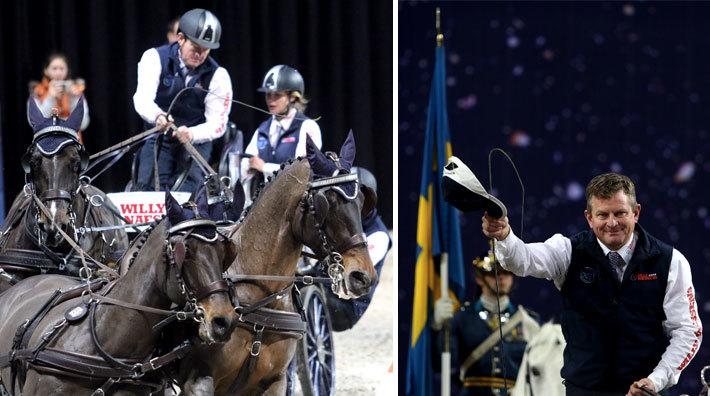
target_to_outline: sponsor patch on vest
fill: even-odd
[[[259,136],[257,142],[257,148],[260,150],[264,149],[268,144],[268,140],[264,137],[263,136]]]
[[[296,141],[296,138],[293,136],[288,136],[290,137],[285,137],[281,139],[281,143],[292,143]]]
[[[658,277],[656,273],[636,273],[638,274],[634,274],[629,278],[633,281],[653,281],[658,279]]]
[[[580,273],[580,279],[583,283],[590,284],[596,280],[597,276],[597,272],[594,268],[588,267],[584,267]]]

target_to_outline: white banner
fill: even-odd
[[[107,195],[123,216],[127,219],[129,223],[143,223],[158,220],[165,214],[165,192],[153,191],[148,192],[131,192],[109,193]],[[191,194],[188,192],[171,192],[172,196],[181,204],[187,201]]]

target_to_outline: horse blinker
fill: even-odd
[[[175,264],[179,267],[181,267],[183,262],[185,258],[185,244],[183,240],[180,240],[174,244],[172,248],[173,254],[173,258],[175,262]]]

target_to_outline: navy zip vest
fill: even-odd
[[[301,124],[308,118],[300,111],[296,113],[291,124],[287,130],[282,132],[277,141],[276,147],[272,147],[269,140],[269,131],[273,118],[272,116],[258,126],[257,130],[257,142],[258,156],[266,162],[279,164],[287,161],[295,157],[295,153],[299,140]]]
[[[561,376],[574,385],[589,390],[616,392],[626,392],[633,382],[649,375],[658,363],[669,342],[662,328],[662,321],[666,318],[663,309],[663,303],[672,254],[672,247],[653,237],[637,226],[638,239],[630,262],[625,270],[623,280],[619,282],[616,274],[608,262],[593,232],[587,231],[571,237],[572,252],[571,263],[561,290],[563,299],[562,328],[567,343],[564,353],[564,364]]]
[[[185,78],[180,70],[179,49],[178,42],[156,48],[160,58],[161,66],[160,82],[157,89],[155,103],[166,113],[173,99],[185,86]],[[205,122],[205,106],[204,101],[207,93],[197,89],[184,91],[175,102],[171,111],[176,126],[184,125],[191,127]],[[211,57],[207,57],[206,61],[191,72],[192,78],[188,86],[196,86],[208,89],[215,72],[219,66]]]

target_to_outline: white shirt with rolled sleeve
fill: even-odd
[[[681,372],[698,351],[702,338],[702,325],[697,315],[697,307],[689,262],[678,250],[673,249],[663,306],[666,319],[662,324],[665,334],[670,338],[670,344],[662,355],[661,360],[648,376],[654,384],[658,392],[677,383]],[[571,261],[572,249],[571,240],[557,233],[543,243],[524,243],[511,231],[505,240],[496,242],[495,247],[497,257],[503,267],[520,276],[530,276],[552,280],[557,288],[561,290]]]
[[[188,128],[192,137],[192,143],[196,144],[220,138],[225,133],[232,102],[233,93],[231,80],[226,70],[222,67],[218,67],[213,76],[204,100],[205,106],[205,122]],[[150,124],[154,124],[157,117],[165,113],[155,102],[158,87],[160,82],[161,66],[159,54],[154,47],[144,52],[138,64],[138,74],[136,91],[133,97],[134,107],[143,120]]]

